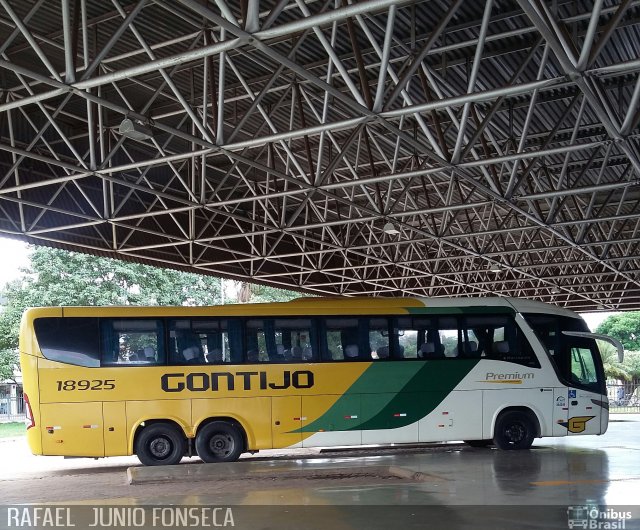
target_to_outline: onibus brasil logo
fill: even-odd
[[[601,507],[594,504],[586,504],[588,505],[569,506],[567,510],[568,524],[569,529],[578,528],[604,530],[624,530],[626,527],[626,521],[632,518],[631,512],[619,511],[612,508]]]

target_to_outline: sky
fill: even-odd
[[[8,282],[20,276],[20,268],[27,266],[29,262],[28,257],[29,253],[27,244],[19,241],[5,238],[0,238],[0,286],[4,286]]]
[[[19,277],[20,273],[20,268],[28,265],[28,257],[29,253],[27,244],[14,240],[0,237],[0,287],[5,285],[5,283]],[[616,313],[608,313],[601,312],[597,313],[583,313],[582,315],[592,331],[607,317]]]

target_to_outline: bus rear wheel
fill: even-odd
[[[229,462],[236,461],[243,451],[244,447],[243,437],[240,429],[233,424],[225,421],[215,421],[206,425],[200,430],[196,436],[195,445],[198,456],[205,462],[210,463]]]
[[[136,453],[141,463],[148,466],[167,465],[179,464],[186,451],[186,440],[181,431],[175,426],[168,423],[156,423],[143,428],[136,441]]]
[[[535,425],[530,415],[525,412],[519,411],[509,411],[500,415],[496,423],[493,442],[499,449],[506,450],[520,450],[530,448],[536,435]]]

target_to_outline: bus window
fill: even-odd
[[[417,358],[418,344],[418,333],[413,327],[411,317],[394,318],[391,337],[392,349],[395,358],[403,359],[410,358]]]
[[[577,386],[583,386],[590,387],[595,386],[595,390],[598,390],[598,383],[596,370],[592,352],[590,348],[582,347],[571,347],[571,375],[572,383]]]
[[[361,354],[361,349],[359,333],[359,319],[342,317],[344,318],[327,318],[324,322],[324,350],[322,354],[323,359],[331,361],[340,360],[357,360]]]
[[[382,360],[390,358],[389,323],[387,318],[372,318],[368,320],[368,341],[372,359],[377,360]]]
[[[464,343],[470,345],[469,350],[466,354],[469,357],[483,357],[498,358],[505,353],[511,351],[516,351],[513,333],[507,333],[506,330],[509,323],[509,317],[502,315],[496,315],[494,316],[480,316],[468,317],[464,319],[463,336]],[[475,350],[472,348],[475,344]]]
[[[580,318],[574,318],[562,316],[534,314],[524,314],[525,319],[545,348],[559,378],[564,382],[572,386],[581,387],[596,392],[605,393],[606,389],[605,377],[596,342],[592,339],[565,335],[563,331],[589,332],[586,322]]]
[[[169,348],[171,363],[176,364],[215,364],[230,363],[232,358],[231,349],[231,343],[227,320],[186,320],[171,320],[169,326]]]
[[[291,318],[278,318],[273,320],[273,326],[275,351],[269,351],[269,359],[273,362],[305,362],[312,361],[317,359],[314,335],[315,335],[311,319]]]
[[[37,341],[44,357],[50,360],[57,361],[79,366],[92,367],[100,366],[98,318],[39,318],[34,321],[34,325]]]
[[[457,319],[452,317],[441,317],[437,319],[438,323],[437,332],[439,336],[436,337],[439,341],[442,348],[441,350],[445,358],[453,358],[459,356],[460,332],[458,325]],[[468,348],[470,351],[470,346]]]
[[[165,360],[164,338],[163,324],[161,320],[147,319],[105,319],[101,321],[102,343],[102,360],[104,364],[133,365],[164,364]]]
[[[269,351],[275,356],[276,352],[275,342],[275,338],[273,334],[273,321],[258,319],[251,319],[246,322],[245,331],[246,346],[245,355],[246,362],[250,364],[269,361]],[[267,327],[270,328],[270,333],[267,331]]]

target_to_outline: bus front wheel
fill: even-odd
[[[176,426],[166,423],[155,423],[143,428],[136,440],[136,453],[140,461],[145,465],[149,466],[178,464],[184,455],[186,450],[186,440],[182,433]]]
[[[530,415],[525,412],[519,411],[508,411],[500,415],[496,423],[493,442],[499,449],[506,450],[518,450],[530,448],[536,435],[535,425]]]
[[[236,461],[243,451],[244,444],[242,434],[239,429],[234,424],[223,421],[214,421],[204,426],[198,433],[196,437],[195,444],[196,450],[198,455],[204,462],[211,463]]]

